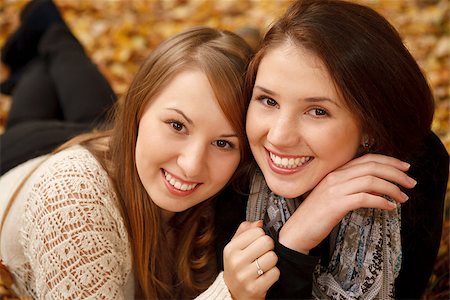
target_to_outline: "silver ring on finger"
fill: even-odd
[[[258,262],[258,259],[256,259],[255,262],[257,268],[257,272],[258,276],[260,276],[264,274],[264,272],[261,268]]]

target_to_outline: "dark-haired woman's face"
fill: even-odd
[[[330,172],[346,163],[354,157],[361,142],[361,129],[352,113],[346,108],[322,62],[310,52],[289,43],[286,43],[269,51],[263,58],[258,69],[252,97],[248,111],[246,128],[252,152],[263,173],[268,185],[273,192],[286,197],[297,197],[312,189]]]

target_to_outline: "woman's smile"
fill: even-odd
[[[170,173],[162,168],[162,172],[164,179],[164,181],[169,192],[177,196],[185,196],[189,195],[195,191],[195,189],[202,183],[194,182],[189,182],[181,179],[175,175]]]
[[[269,166],[273,172],[282,175],[288,175],[296,173],[304,169],[306,165],[314,159],[312,156],[302,156],[288,155],[284,155],[270,151],[266,149],[267,151],[267,159]]]

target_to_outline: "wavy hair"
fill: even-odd
[[[141,66],[124,97],[118,101],[112,119],[112,128],[78,137],[65,146],[77,143],[82,144],[93,153],[108,172],[114,184],[132,245],[133,263],[138,285],[137,296],[153,299],[191,298],[207,288],[212,283],[217,272],[215,263],[214,234],[214,199],[209,199],[183,212],[178,213],[172,218],[170,226],[177,237],[177,253],[170,253],[161,224],[160,208],[153,203],[142,184],[136,168],[135,151],[139,122],[145,108],[170,82],[175,76],[187,68],[198,68],[205,73],[215,93],[217,100],[227,119],[238,134],[240,142],[241,166],[249,155],[249,149],[245,134],[245,117],[249,96],[243,88],[246,68],[252,54],[252,50],[243,39],[233,33],[199,26],[176,35],[164,42],[151,53]],[[165,278],[168,271],[169,283]]]

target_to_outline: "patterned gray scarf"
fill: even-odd
[[[341,222],[332,232],[330,236],[330,248],[331,258],[328,266],[317,265],[313,278],[313,298],[318,299],[395,299],[394,282],[399,272],[401,264],[400,213],[400,205],[394,211],[387,211],[376,209],[358,209],[347,214]],[[288,199],[274,194],[269,190],[261,173],[257,173],[252,181],[251,192],[247,206],[247,220],[254,221],[264,219],[265,229],[272,237],[282,226],[301,203],[300,199]]]

